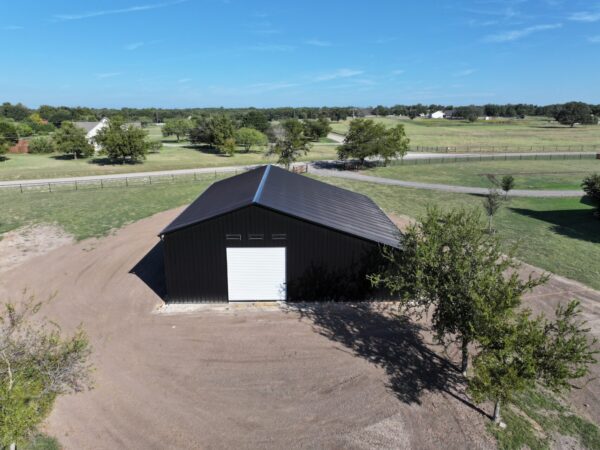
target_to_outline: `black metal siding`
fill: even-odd
[[[195,225],[174,231],[164,236],[164,254],[168,301],[177,302],[224,302],[228,301],[226,254],[226,247],[287,247],[286,264],[287,293],[289,301],[334,300],[357,300],[373,296],[364,275],[374,270],[381,261],[378,244],[282,214],[260,206],[253,205]],[[225,238],[227,234],[242,234],[242,241],[230,241]],[[248,234],[264,234],[264,240],[248,240]],[[272,240],[272,234],[286,234],[286,240]]]

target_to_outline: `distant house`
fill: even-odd
[[[439,110],[429,114],[429,118],[434,119],[441,119],[445,117],[444,111]]]
[[[102,131],[108,124],[108,119],[105,117],[98,121],[91,122],[89,121],[83,121],[73,122],[76,127],[83,129],[86,133],[86,137],[90,143],[94,146],[96,152],[100,150],[100,147],[93,139],[101,129]],[[130,127],[140,128],[142,127],[141,122],[132,122],[125,124]]]
[[[444,118],[449,119],[454,119],[459,118],[455,110],[443,110]]]

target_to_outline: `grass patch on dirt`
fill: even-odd
[[[533,450],[540,450],[549,449],[552,441],[556,439],[557,435],[573,437],[583,447],[589,449],[600,449],[600,430],[597,425],[573,413],[565,403],[554,394],[544,391],[530,391],[521,394],[516,397],[514,405],[504,409],[503,420],[507,425],[506,429],[501,429],[491,422],[488,426],[488,430],[496,437],[500,450],[515,450],[526,448]]]
[[[386,117],[378,117],[373,119],[390,127],[400,123],[404,125],[412,146],[496,146],[546,146],[550,149],[556,146],[598,145],[600,141],[600,126],[594,125],[573,127],[563,126],[549,118],[539,117],[528,117],[524,119],[497,119],[489,121],[480,120],[474,123],[470,123],[466,121],[439,119],[414,119]],[[334,132],[347,134],[350,120],[331,123]]]
[[[57,439],[47,435],[39,433],[32,437],[29,443],[22,448],[25,450],[59,450],[62,448],[60,444]]]
[[[600,172],[600,160],[592,159],[565,160],[518,160],[496,161],[463,161],[447,163],[416,164],[398,165],[374,168],[364,171],[365,174],[387,178],[414,181],[487,188],[494,185],[488,176],[494,176],[498,182],[505,175],[514,175],[516,189],[579,190],[584,177],[594,172]]]

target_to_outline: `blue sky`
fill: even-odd
[[[179,0],[57,0],[42,2],[27,0],[0,0],[0,44],[3,56],[0,65],[0,101],[22,102],[33,107],[42,104],[88,105],[101,107],[290,106],[405,104],[415,102],[450,104],[525,102],[543,104],[573,100],[600,103],[600,0],[541,0],[385,1],[323,0],[319,1]]]

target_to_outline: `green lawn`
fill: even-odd
[[[571,190],[580,189],[581,180],[587,175],[593,172],[600,172],[600,160],[592,159],[580,160],[544,160],[470,161],[463,162],[399,165],[375,168],[363,171],[364,174],[409,181],[416,181],[465,186],[484,187],[490,187],[494,185],[488,176],[492,176],[499,180],[505,175],[513,175],[515,179],[515,189],[544,189]]]
[[[56,223],[79,239],[104,235],[111,230],[161,211],[187,204],[202,192],[214,179],[214,175],[202,177],[198,182],[186,182],[139,187],[99,189],[49,193],[32,192],[23,194],[13,191],[0,191],[0,198],[3,206],[0,210],[0,233],[31,223]],[[509,244],[519,242],[518,256],[527,262],[553,272],[579,281],[600,290],[600,221],[592,216],[592,208],[576,199],[513,198],[498,214],[495,223],[500,236]],[[413,189],[332,178],[325,181],[371,196],[385,211],[416,217],[425,213],[428,205],[439,205],[445,208],[461,206],[481,207],[481,198],[474,196]]]
[[[374,118],[375,121],[383,123],[388,126],[393,126],[399,123],[404,125],[407,134],[411,141],[411,146],[494,146],[498,148],[504,146],[514,147],[539,146],[546,146],[550,149],[554,146],[600,145],[600,126],[596,125],[570,127],[560,125],[547,118],[532,117],[521,120],[513,119],[501,119],[471,123],[464,121],[440,119],[424,119]],[[347,132],[350,120],[331,123],[333,131],[343,134]]]
[[[167,170],[240,165],[263,164],[273,162],[274,158],[265,158],[263,150],[246,153],[240,151],[231,157],[217,153],[210,149],[199,149],[181,144],[181,147],[171,147],[163,146],[159,154],[149,154],[143,163],[133,164],[106,164],[102,162],[94,162],[94,159],[85,159],[75,160],[58,155],[36,154],[8,154],[5,161],[0,162],[0,180],[13,180],[79,176]],[[336,159],[336,145],[315,143],[308,154],[299,159],[303,161],[331,159]]]

